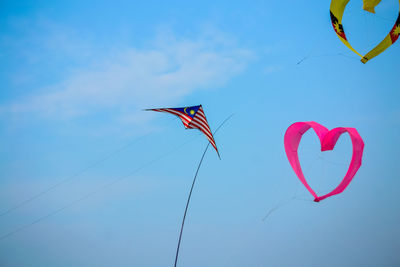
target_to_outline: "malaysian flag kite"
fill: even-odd
[[[211,144],[215,149],[219,157],[219,153],[211,131],[206,118],[201,104],[197,106],[193,106],[180,108],[169,108],[149,109],[145,109],[147,110],[170,113],[177,116],[181,119],[186,129],[198,129],[203,132]]]

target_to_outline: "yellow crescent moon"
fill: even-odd
[[[185,107],[184,110],[185,113],[189,115],[186,111],[187,107]]]

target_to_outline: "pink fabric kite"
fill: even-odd
[[[361,137],[355,128],[340,127],[329,130],[325,127],[315,122],[296,122],[289,127],[286,132],[284,138],[284,145],[288,160],[297,176],[307,189],[314,197],[314,201],[318,202],[328,197],[341,193],[349,184],[360,167],[361,165],[364,146],[364,143]],[[309,130],[311,127],[316,133],[321,143],[321,151],[333,150],[338,139],[343,133],[347,132],[351,139],[353,147],[353,152],[351,161],[347,172],[340,184],[334,189],[331,192],[319,197],[308,184],[305,178],[300,165],[298,154],[298,148],[303,134]]]

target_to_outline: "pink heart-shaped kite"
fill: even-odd
[[[364,143],[361,137],[355,128],[340,127],[329,130],[325,127],[315,122],[296,122],[289,127],[286,132],[284,138],[284,144],[286,153],[289,161],[293,169],[300,180],[308,190],[314,197],[314,201],[318,202],[328,197],[341,193],[349,184],[360,167],[364,148]],[[302,171],[299,160],[297,151],[303,134],[311,128],[314,130],[319,138],[321,143],[321,151],[333,150],[338,139],[343,133],[347,132],[351,139],[353,147],[353,152],[351,161],[347,172],[340,184],[333,190],[331,192],[319,197],[317,195],[309,185],[306,180]]]

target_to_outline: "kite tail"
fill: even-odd
[[[210,143],[209,141],[203,153],[200,161],[197,168],[191,187],[187,201],[181,226],[179,238],[176,253],[174,265],[174,267],[178,266],[177,265],[178,258],[181,241],[183,230],[188,209],[191,197],[196,180],[198,173],[206,153],[209,147]],[[224,120],[215,131],[214,136],[217,132],[234,114],[232,114]],[[219,152],[218,155],[219,157]]]

